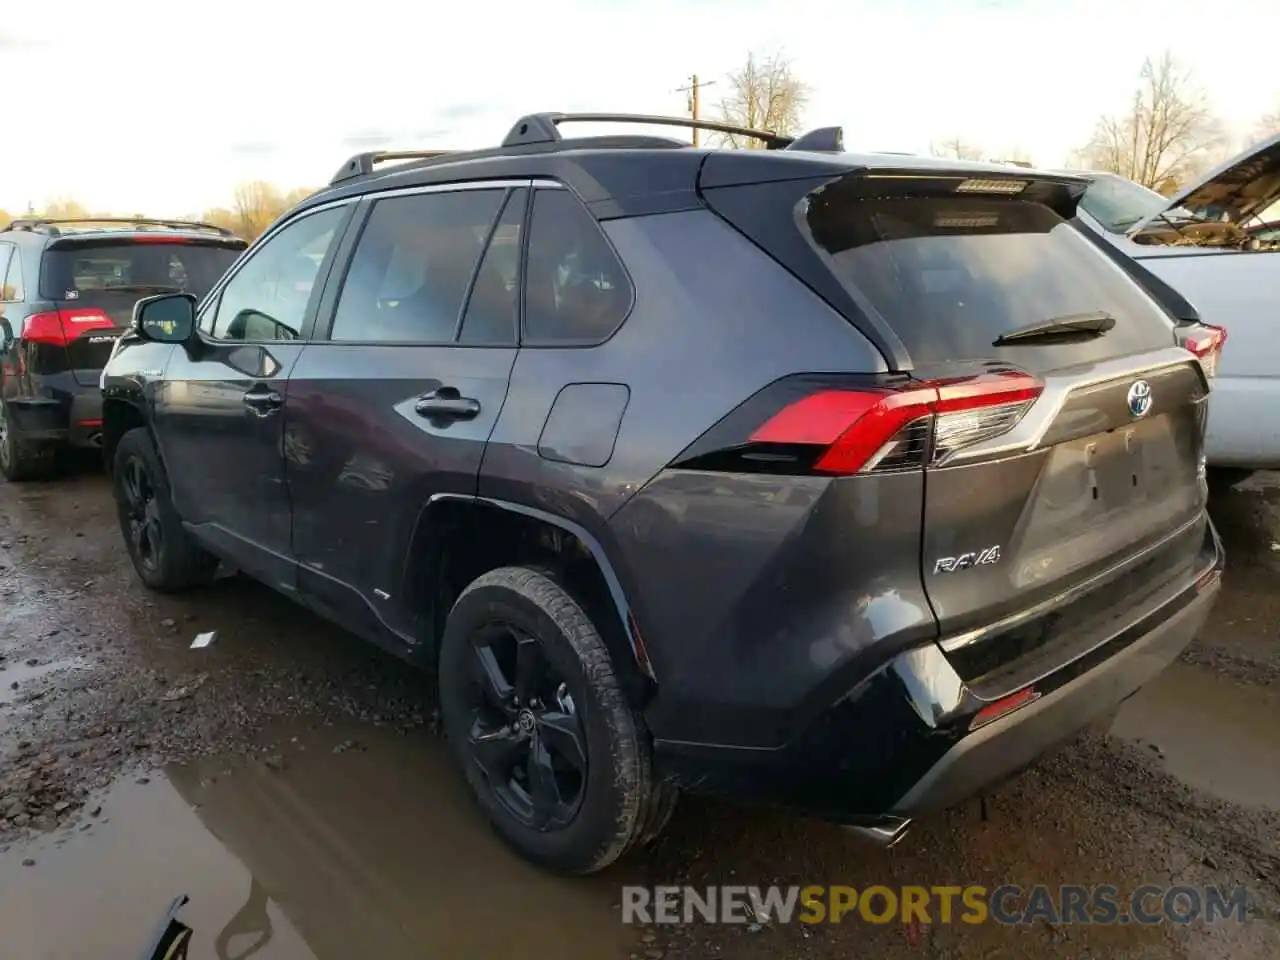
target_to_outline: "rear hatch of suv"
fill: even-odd
[[[47,323],[60,334],[77,384],[95,385],[116,339],[130,321],[134,304],[143,297],[164,293],[187,292],[203,298],[245,247],[245,241],[229,236],[154,232],[98,231],[64,235],[48,244],[41,263],[40,298],[51,303],[57,320],[50,316]]]
[[[1195,356],[1178,346],[1172,317],[1068,222],[1085,184],[1065,177],[958,169],[895,169],[813,158],[809,178],[799,162],[743,159],[740,152],[705,164],[702,193],[712,208],[808,283],[878,345],[900,377],[887,381],[881,399],[850,405],[864,455],[845,465],[855,472],[923,471],[921,578],[939,627],[939,642],[959,674],[980,697],[1000,697],[1089,652],[1184,585],[1206,538],[1202,454],[1207,381]]]

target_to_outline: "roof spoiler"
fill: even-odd
[[[144,229],[152,227],[198,231],[210,231],[226,237],[235,237],[234,233],[229,229],[201,221],[194,221],[127,217],[43,218],[22,217],[13,220],[0,231],[16,231],[45,233],[57,237],[61,232],[58,226],[112,224],[129,225]]]

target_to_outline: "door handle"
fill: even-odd
[[[266,416],[278,410],[283,404],[283,399],[277,391],[249,391],[242,395],[242,401],[256,416]]]
[[[481,409],[479,401],[473,398],[462,397],[457,389],[452,387],[443,387],[418,397],[414,409],[417,414],[426,418],[471,419],[478,415]]]

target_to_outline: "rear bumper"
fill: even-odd
[[[58,377],[41,383],[44,392],[41,396],[10,399],[8,403],[16,429],[22,440],[67,443],[73,446],[91,448],[100,447],[102,428],[102,396],[98,386],[82,386],[67,378]]]
[[[1210,525],[1193,576],[1184,588],[1101,644],[1023,689],[1036,699],[971,731],[976,714],[986,704],[974,696],[935,644],[906,652],[838,700],[784,748],[762,750],[657,742],[654,750],[661,774],[690,790],[794,809],[807,814],[853,825],[900,825],[907,819],[953,806],[1016,773],[1126,699],[1170,664],[1194,637],[1208,615],[1220,585],[1224,556],[1217,534]]]

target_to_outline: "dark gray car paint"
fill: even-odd
[[[670,467],[682,451],[764,386],[799,372],[884,374],[889,367],[872,343],[809,288],[723,219],[682,200],[679,211],[603,222],[637,290],[632,313],[607,342],[596,346],[503,348],[295,345],[278,461],[291,519],[290,560],[311,604],[365,634],[390,633],[412,647],[410,598],[396,589],[416,532],[435,504],[477,502],[537,517],[576,533],[598,561],[623,621],[638,623],[657,680],[656,695],[642,705],[659,748],[693,745],[736,755],[768,753],[803,739],[827,762],[842,766],[836,738],[891,760],[912,732],[896,722],[910,704],[885,678],[896,658],[934,645],[940,629],[922,565],[927,508],[942,511],[929,535],[938,543],[967,544],[973,521],[930,487],[947,482],[947,468],[838,478],[733,473]],[[628,393],[611,456],[603,456],[603,417],[582,451],[556,461],[544,454],[566,448],[555,401],[568,385],[615,385]],[[473,421],[425,425],[411,410],[421,393],[450,384],[480,404]],[[1035,449],[972,467],[974,485],[1024,481],[1009,497],[1035,503],[1035,479],[1019,463],[1055,455]],[[137,360],[129,343],[109,369],[108,390],[128,380]],[[958,734],[912,743],[917,760]],[[331,272],[319,300],[326,317],[337,287]],[[377,185],[378,176],[338,191],[352,197]],[[409,187],[416,173],[383,177],[387,186]],[[1169,459],[1164,466],[1194,477],[1195,464]],[[1123,603],[1112,606],[1131,633],[1135,628]],[[228,524],[253,524],[229,505]],[[939,592],[944,615],[961,599]],[[506,158],[499,165],[505,176],[520,165]],[[839,723],[857,714],[857,730]],[[253,446],[252,466],[266,447]],[[684,159],[663,160],[684,171]],[[351,230],[339,247],[350,252]]]
[[[630,394],[626,385],[602,383],[572,383],[566,385],[556,397],[538,440],[538,454],[548,460],[589,467],[604,467],[611,458]]]

